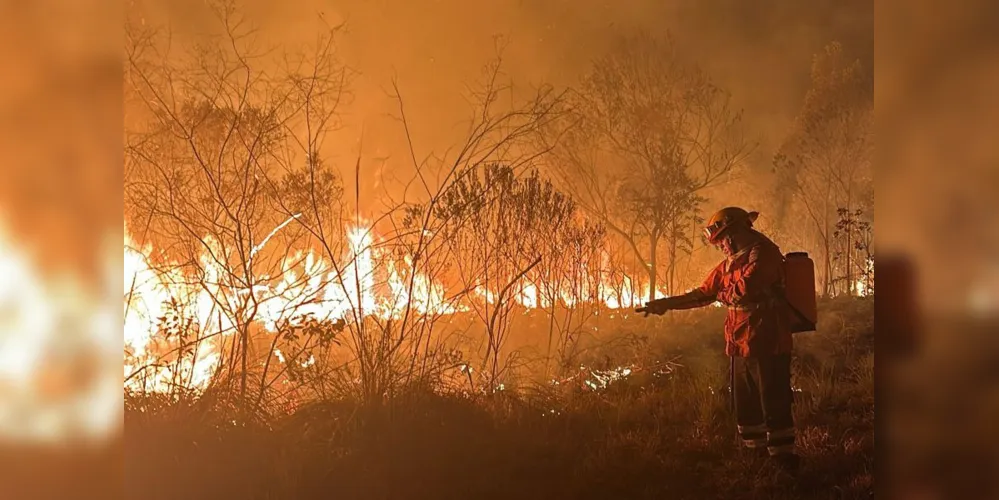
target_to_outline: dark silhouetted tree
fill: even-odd
[[[679,254],[691,251],[691,226],[699,222],[703,191],[723,181],[754,147],[743,136],[741,113],[731,109],[729,94],[714,84],[704,72],[678,55],[672,40],[642,35],[621,39],[610,52],[597,59],[570,100],[570,111],[562,122],[546,131],[544,141],[553,148],[548,160],[557,177],[582,207],[602,221],[610,231],[622,239],[647,269],[651,300],[658,286],[660,244],[667,245],[667,293],[675,293],[679,285],[676,270]]]
[[[837,210],[841,208],[850,213],[863,204],[873,204],[872,164],[873,146],[873,93],[868,79],[864,78],[859,61],[847,59],[839,43],[830,43],[823,52],[815,56],[812,67],[812,84],[793,128],[774,157],[774,166],[778,176],[778,206],[788,207],[786,213],[794,213],[794,207],[799,207],[812,223],[823,280],[822,290],[825,295],[834,294],[833,235],[838,218]],[[845,253],[846,292],[852,292],[855,280],[852,253]],[[854,236],[847,231],[848,240]]]

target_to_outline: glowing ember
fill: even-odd
[[[576,374],[561,380],[552,380],[551,384],[555,386],[562,386],[575,380],[580,382],[580,387],[585,390],[598,391],[605,389],[614,383],[622,381],[639,372],[646,372],[657,378],[671,374],[680,365],[674,362],[657,362],[650,366],[639,366],[634,364],[603,370],[592,369],[585,366],[580,366]]]

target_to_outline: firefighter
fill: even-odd
[[[719,211],[710,218],[703,232],[707,241],[722,251],[727,257],[713,269],[700,287],[686,294],[652,301],[636,311],[660,315],[667,311],[707,306],[717,301],[728,307],[725,328],[726,353],[730,358],[735,410],[741,443],[748,448],[766,448],[770,456],[780,468],[792,473],[797,471],[799,459],[795,452],[795,433],[792,412],[793,395],[790,378],[792,339],[788,306],[783,294],[784,278],[783,254],[776,244],[752,227],[759,214],[735,207],[728,207]]]

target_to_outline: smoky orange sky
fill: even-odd
[[[339,56],[356,74],[350,86],[353,101],[344,110],[344,127],[326,142],[325,156],[341,168],[347,186],[353,184],[353,168],[363,131],[361,196],[375,195],[382,178],[410,165],[401,126],[391,115],[397,114],[397,103],[389,97],[393,76],[399,82],[418,157],[442,151],[460,139],[470,108],[466,88],[476,80],[484,64],[496,55],[497,37],[503,38],[503,72],[517,87],[549,83],[559,87],[573,84],[617,37],[638,31],[659,34],[671,33],[684,56],[696,60],[721,86],[732,92],[736,106],[744,109],[748,133],[761,139],[753,163],[761,172],[768,171],[770,157],[791,124],[809,85],[810,57],[830,41],[841,40],[847,52],[870,68],[873,58],[873,4],[870,0],[822,1],[774,0],[748,2],[736,0],[557,0],[543,1],[509,0],[470,1],[460,0],[309,0],[290,2],[247,0],[239,3],[242,13],[260,29],[260,36],[269,45],[290,49],[313,42],[323,23],[345,25],[338,41]],[[218,28],[203,0],[146,0],[131,7],[150,23],[169,25],[177,45]]]

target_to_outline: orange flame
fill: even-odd
[[[207,387],[220,362],[222,340],[237,330],[236,321],[220,311],[235,311],[239,299],[252,291],[222,285],[226,271],[206,254],[201,259],[200,276],[185,276],[180,266],[168,262],[160,266],[150,265],[155,256],[152,246],[136,247],[126,228],[124,244],[124,327],[126,388],[135,391],[168,392],[177,387],[198,391]],[[309,316],[319,319],[357,321],[362,317],[400,318],[407,306],[420,315],[445,315],[467,310],[468,306],[447,299],[444,285],[414,270],[411,257],[396,260],[375,246],[376,236],[369,227],[361,226],[348,230],[349,264],[339,269],[328,260],[310,251],[286,256],[282,264],[282,276],[271,284],[260,284],[252,290],[259,306],[253,318],[238,318],[244,322],[256,322],[264,331],[275,333],[282,322],[294,323]],[[631,278],[625,277],[613,284],[606,273],[597,287],[585,286],[586,290],[598,290],[597,295],[571,290],[567,285],[555,291],[524,280],[514,300],[525,308],[549,307],[559,298],[566,307],[575,307],[579,301],[600,304],[611,309],[630,308],[643,303],[648,294],[648,286],[638,290]],[[471,299],[495,303],[497,292],[480,287],[472,291]],[[376,282],[376,271],[383,271],[383,286]],[[186,339],[176,331],[190,331],[190,337]],[[285,355],[274,353],[282,363]],[[206,237],[206,244],[211,248],[214,244]],[[583,269],[580,276],[592,276]]]

